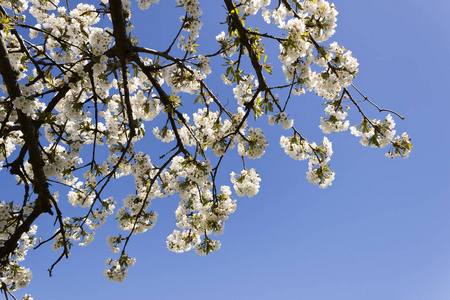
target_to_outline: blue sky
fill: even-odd
[[[128,250],[129,255],[138,259],[122,284],[109,282],[103,277],[104,263],[112,254],[106,244],[106,236],[120,232],[112,222],[108,223],[88,248],[76,247],[69,260],[64,260],[55,267],[53,277],[49,279],[47,271],[58,255],[47,248],[31,251],[24,264],[33,269],[34,277],[29,287],[17,294],[32,293],[35,299],[220,299],[391,300],[450,300],[450,255],[449,146],[449,99],[450,3],[444,0],[427,1],[370,1],[347,0],[334,2],[339,14],[334,40],[351,50],[360,63],[360,72],[353,83],[380,107],[394,109],[407,118],[403,122],[396,117],[397,133],[408,131],[414,147],[409,159],[388,160],[383,154],[387,151],[363,147],[349,132],[327,135],[333,143],[332,169],[337,173],[332,186],[324,191],[306,181],[307,164],[290,159],[278,145],[279,135],[288,134],[279,127],[269,127],[264,119],[257,124],[266,130],[269,146],[261,159],[247,162],[247,167],[256,167],[262,179],[260,193],[252,198],[239,198],[237,211],[229,217],[224,234],[220,237],[222,249],[202,258],[194,253],[176,254],[166,250],[165,240],[175,227],[174,212],[179,201],[177,197],[154,200],[152,206],[159,215],[157,225],[146,233],[135,236]],[[173,8],[176,0],[162,0],[159,5],[143,14],[134,13],[133,20],[140,45],[158,49],[161,40],[179,26],[180,8],[172,14],[162,12],[162,7]],[[312,140],[320,140],[322,135],[318,127],[323,110],[320,99],[310,93],[290,103],[290,116],[295,117],[295,125]],[[223,30],[217,24],[225,19],[225,11],[220,5],[204,0],[202,38],[213,37]],[[122,181],[109,191],[119,200],[134,190],[129,182]],[[222,179],[226,185],[231,170],[240,171],[235,157],[228,160]],[[366,106],[367,111],[372,117],[381,119],[386,115]],[[5,173],[0,184],[1,188],[7,191],[11,181]],[[350,113],[353,124],[359,119],[356,108],[352,107]],[[203,50],[211,53],[215,49],[199,43]],[[278,56],[276,47],[271,49],[272,56]],[[52,222],[46,215],[41,224]],[[153,149],[153,144],[141,146]]]

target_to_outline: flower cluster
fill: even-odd
[[[78,218],[73,218],[67,217],[62,220],[62,222],[64,225],[64,235],[61,231],[61,229],[56,230],[54,234],[55,236],[54,242],[52,246],[52,250],[56,251],[62,247],[67,246],[67,248],[71,248],[74,242],[78,242],[80,246],[86,246],[92,242],[95,236],[95,232],[88,232],[84,230],[82,225],[81,225],[84,221]],[[86,223],[90,223],[89,221]]]
[[[136,0],[140,9],[143,10],[149,9],[148,8],[152,5],[150,4],[156,3],[156,4],[160,1],[158,0]]]
[[[12,141],[15,140],[14,137],[7,137],[5,138],[0,138],[0,172],[2,169],[1,165],[2,166],[4,161],[8,158],[15,149],[16,147],[17,141],[15,142]]]
[[[90,33],[89,36],[89,43],[91,46],[93,55],[98,56],[102,55],[105,52],[109,49],[112,42],[112,38],[111,37],[110,32],[107,31],[100,28],[92,28]]]
[[[13,291],[27,286],[32,278],[32,274],[31,270],[20,265],[19,264],[26,259],[25,258],[29,249],[33,248],[37,241],[36,237],[37,225],[32,225],[27,232],[25,232],[21,235],[16,249],[11,254],[9,257],[9,263],[7,264],[2,263],[0,270],[1,275],[0,280],[3,285],[9,287],[9,289]],[[5,243],[14,233],[14,228],[23,224],[20,220],[20,213],[18,204],[14,206],[8,205],[3,200],[0,204],[0,227],[2,230],[0,236],[0,246],[3,247]],[[26,216],[33,210],[30,206],[23,210]]]
[[[306,139],[302,139],[294,135],[294,136],[290,138],[283,136],[280,137],[280,146],[284,149],[285,153],[289,155],[292,158],[298,160],[305,160],[309,158],[311,154],[311,149],[309,144]]]
[[[159,127],[154,127],[153,130],[153,134],[159,139],[163,142],[167,143],[173,141],[173,140],[175,137],[175,135],[173,131],[167,128],[169,127],[165,126],[161,129],[157,128]]]
[[[360,143],[365,146],[367,146],[383,148],[389,144],[393,139],[396,132],[393,128],[395,127],[395,123],[392,117],[389,113],[383,121],[379,120],[371,120],[364,118],[361,123],[357,126],[353,126],[350,128],[352,134],[358,137],[361,137]]]
[[[319,126],[322,130],[326,134],[333,132],[337,132],[346,131],[349,126],[349,121],[343,121],[347,116],[347,112],[344,111],[341,106],[336,107],[335,105],[330,104],[325,107],[325,113],[330,117],[326,118],[321,117],[321,125]]]
[[[229,214],[233,213],[236,209],[236,200],[231,200],[231,192],[229,186],[222,186],[220,194],[214,195],[210,189],[199,188],[194,184],[185,183],[183,189],[180,193],[181,200],[175,214],[177,221],[177,226],[184,231],[175,230],[167,239],[167,245],[168,249],[174,252],[179,253],[194,249],[198,254],[205,255],[220,248],[220,242],[212,240],[207,236],[213,233],[216,235],[223,233],[225,222]],[[203,241],[201,239],[204,234]]]
[[[308,143],[306,139],[300,138],[294,135],[293,137],[289,138],[281,136],[280,143],[286,154],[295,159],[300,160],[304,160],[309,159],[307,177],[308,181],[316,185],[318,184],[320,188],[325,188],[329,186],[334,179],[334,172],[329,169],[329,164],[330,158],[333,152],[332,149],[332,144],[325,136],[322,142],[319,146],[315,143]]]
[[[410,140],[411,142],[411,139],[408,135],[407,133],[404,133],[400,136],[402,137],[398,136],[396,138],[391,141],[392,146],[390,150],[386,153],[386,157],[394,159],[396,157],[408,158],[411,151],[412,146]]]
[[[20,96],[22,97],[18,97],[13,100],[13,104],[15,108],[20,110],[25,114],[29,116],[33,116],[37,110],[43,108],[44,104],[39,102],[39,101],[33,99],[33,100],[26,99],[24,96]]]
[[[215,37],[217,42],[221,45],[221,48],[223,52],[220,54],[224,57],[230,57],[237,53],[236,41],[230,34],[226,34],[223,30],[220,34]],[[228,78],[227,74],[222,74],[221,77],[225,85],[232,85],[232,83]]]
[[[263,9],[263,18],[267,23],[274,22],[278,27],[287,31],[288,35],[280,45],[280,53],[279,58],[282,63],[287,82],[296,82],[297,87],[292,91],[296,94],[302,94],[307,89],[328,100],[335,99],[341,89],[351,85],[353,79],[358,70],[358,64],[350,50],[344,53],[345,49],[334,42],[328,48],[318,44],[327,40],[335,33],[337,10],[326,1],[305,0],[297,6],[298,10],[295,15],[283,4],[273,11]],[[313,64],[326,69],[321,72],[311,71]]]
[[[233,88],[234,97],[239,105],[244,106],[250,103],[253,99],[253,88],[257,86],[259,82],[255,81],[254,80],[254,76],[252,75],[248,75],[250,76],[245,76],[242,81],[241,80],[237,86]]]
[[[201,73],[199,69],[194,69],[190,66],[184,67],[175,66],[165,68],[162,74],[165,79],[167,85],[171,87],[173,95],[182,92],[193,94],[199,89],[200,85],[200,81],[206,78],[206,75]]]
[[[325,188],[332,184],[335,176],[335,173],[329,169],[329,165],[328,163],[333,152],[331,142],[324,136],[322,143],[318,146],[314,143],[310,144],[310,146],[313,150],[308,164],[308,168],[307,177],[308,181],[316,185],[318,184],[320,188]]]
[[[183,23],[183,30],[188,31],[189,35],[187,39],[183,36],[180,36],[179,41],[179,47],[183,50],[189,52],[194,52],[196,47],[195,40],[199,37],[199,32],[203,24],[199,19],[202,14],[199,4],[198,0],[176,0],[178,5],[185,8],[188,17],[182,16],[180,18]]]
[[[260,128],[256,128],[250,127],[245,135],[240,135],[237,137],[238,143],[238,151],[239,155],[253,159],[262,157],[261,156],[265,153],[265,149],[268,144],[266,141],[264,134]]]
[[[108,236],[107,239],[107,245],[112,248],[109,249],[115,254],[118,254],[120,250],[119,246],[122,241],[122,237],[120,235],[118,236]]]
[[[282,128],[286,130],[292,128],[294,121],[293,119],[289,119],[288,120],[287,115],[285,112],[281,112],[280,114],[273,116],[275,115],[269,115],[268,118],[269,125],[273,126],[276,123],[282,125]]]
[[[260,186],[259,182],[261,181],[259,174],[253,168],[249,170],[243,169],[238,177],[233,171],[231,174],[231,181],[234,185],[234,189],[238,196],[243,196],[247,195],[248,197],[252,197],[258,193]]]
[[[129,258],[126,254],[122,254],[119,259],[120,260],[112,260],[110,257],[106,262],[106,267],[110,269],[105,270],[104,274],[107,279],[117,282],[121,282],[126,278],[128,270],[127,268],[134,265],[137,259],[133,258]]]

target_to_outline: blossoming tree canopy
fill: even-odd
[[[217,2],[217,35],[208,48],[216,51],[198,53],[202,24],[202,7],[198,0],[175,0],[172,5],[180,15],[179,29],[173,36],[169,45],[153,44],[141,45],[134,34],[133,13],[148,14],[159,9],[158,0],[103,0],[95,5],[54,0],[2,0],[0,8],[0,69],[3,93],[0,100],[0,168],[14,176],[24,193],[12,202],[0,202],[0,275],[5,295],[28,284],[32,276],[30,270],[20,266],[28,250],[49,242],[60,255],[58,262],[78,245],[87,246],[94,238],[94,234],[111,214],[116,217],[119,230],[106,239],[114,258],[107,258],[105,276],[112,281],[123,281],[136,259],[128,256],[127,247],[133,235],[145,232],[154,226],[158,214],[151,209],[151,200],[177,194],[180,200],[175,216],[177,229],[168,235],[166,248],[177,253],[192,250],[201,255],[217,251],[221,244],[213,236],[223,233],[225,222],[236,209],[236,196],[254,197],[259,190],[261,179],[254,167],[247,168],[250,159],[261,158],[268,144],[260,122],[281,126],[280,145],[291,158],[309,161],[305,167],[307,180],[323,189],[331,185],[335,175],[331,168],[332,143],[327,137],[315,142],[305,136],[289,117],[288,103],[311,91],[326,108],[315,124],[326,134],[349,130],[365,146],[388,148],[387,158],[407,157],[412,148],[408,134],[396,135],[394,118],[403,119],[397,112],[379,107],[354,86],[353,81],[358,71],[358,63],[351,52],[330,39],[335,32],[337,11],[334,5],[322,0],[281,0],[227,0]],[[104,188],[122,176],[133,176],[135,184],[126,199],[114,199]],[[46,213],[53,215],[56,224],[54,234],[37,240],[36,219]],[[229,182],[219,182],[218,176],[224,159],[242,159],[242,168],[231,173]],[[167,145],[152,153],[139,152],[136,147],[152,135]],[[363,105],[376,107],[380,113],[389,113],[376,120],[366,114]],[[361,122],[352,126],[347,118],[349,105],[355,107],[354,114],[360,116]],[[70,217],[65,211],[67,200],[80,213]],[[221,72],[221,87],[210,79],[212,72]],[[277,53],[268,53],[264,44],[273,44],[279,49]],[[282,70],[285,78],[271,76],[274,67]],[[234,102],[222,96],[226,90],[235,98]],[[254,23],[263,25],[265,31],[248,26]]]

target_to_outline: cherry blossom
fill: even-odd
[[[5,294],[27,286],[33,273],[22,265],[28,250],[49,243],[60,256],[49,270],[79,246],[88,246],[109,216],[113,215],[119,229],[105,240],[114,257],[106,260],[105,278],[121,283],[137,260],[128,256],[128,246],[138,234],[146,232],[157,223],[158,213],[152,209],[152,200],[169,196],[178,200],[173,231],[167,237],[166,245],[169,250],[178,253],[194,250],[198,255],[207,255],[220,249],[221,241],[212,238],[224,233],[225,224],[237,208],[238,197],[257,197],[261,181],[255,160],[263,157],[272,138],[266,136],[260,118],[266,114],[270,125],[278,124],[280,145],[286,154],[296,160],[309,162],[303,166],[308,182],[323,188],[330,186],[336,175],[331,169],[332,143],[327,137],[306,136],[301,120],[294,123],[295,113],[288,104],[309,91],[317,95],[318,105],[325,105],[325,117],[317,116],[317,125],[325,134],[349,130],[365,146],[382,148],[390,146],[387,158],[408,157],[412,148],[408,134],[396,135],[394,117],[404,118],[394,111],[380,109],[356,88],[354,81],[359,65],[351,51],[330,40],[335,32],[338,12],[335,6],[324,0],[225,0],[217,5],[217,25],[223,24],[227,30],[219,29],[209,45],[203,48],[198,45],[203,23],[201,5],[197,0],[172,0],[181,24],[168,46],[151,41],[141,44],[135,36],[134,14],[147,10],[162,13],[156,0],[103,0],[98,5],[41,0],[11,0],[0,3],[0,73],[2,77],[0,104],[0,170],[11,173],[24,193],[11,203],[0,202],[0,278]],[[134,178],[125,199],[114,199],[106,187],[122,177]],[[38,241],[36,221],[42,214],[52,214],[55,225],[53,234]],[[241,166],[224,181],[218,175],[233,157]],[[363,105],[390,112],[381,120],[366,114]],[[266,24],[273,32],[262,32],[247,25],[247,20]],[[354,107],[354,113],[362,122],[352,125],[347,103]],[[145,144],[149,140],[161,146],[148,149]],[[275,53],[266,53],[266,44],[274,45]],[[280,70],[282,76],[272,76],[274,68]],[[69,216],[69,209],[78,213]],[[33,299],[28,294],[22,299]]]

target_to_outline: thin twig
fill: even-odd
[[[367,97],[353,84],[352,83],[352,87],[363,97],[365,101],[367,101],[371,104],[378,109],[379,113],[380,112],[384,111],[392,113],[396,115],[401,119],[404,120],[405,118],[398,113],[392,110],[388,109],[383,109],[378,106]]]

